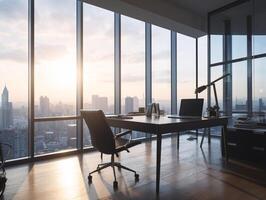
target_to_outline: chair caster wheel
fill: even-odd
[[[90,174],[88,177],[88,182],[89,184],[92,183],[92,176]]]
[[[138,181],[139,179],[139,174],[135,174],[135,180]]]
[[[118,183],[119,182],[115,181],[113,183],[113,188],[116,189],[118,188]]]

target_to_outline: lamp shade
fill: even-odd
[[[200,93],[206,89],[208,87],[205,85],[203,86],[201,86],[195,89],[195,94]]]

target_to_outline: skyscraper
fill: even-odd
[[[13,124],[12,102],[9,102],[9,93],[6,86],[5,85],[3,92],[2,91],[2,96],[0,118],[1,119],[0,123],[0,127],[3,129],[5,129],[11,127]]]
[[[262,112],[264,110],[264,106],[263,99],[261,98],[259,98],[259,112]]]
[[[108,112],[108,98],[106,97],[101,97],[97,95],[92,95],[92,108],[95,109],[100,109],[104,111],[104,112]]]
[[[134,110],[134,98],[128,96],[128,97],[125,98],[125,113],[128,114],[129,112],[133,112]]]
[[[138,111],[139,109],[139,99],[136,95],[135,97],[134,95],[133,100],[134,98],[133,102],[134,104],[133,111]]]
[[[40,99],[40,116],[48,116],[50,113],[50,105],[49,98],[46,96],[41,96]]]

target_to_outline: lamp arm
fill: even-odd
[[[217,107],[217,112],[219,112],[219,106],[217,94],[215,83],[211,84],[213,85],[214,94],[215,98],[215,102]]]

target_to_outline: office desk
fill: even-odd
[[[162,135],[168,133],[175,132],[179,132],[189,130],[212,127],[217,126],[223,126],[223,131],[222,135],[223,139],[224,155],[227,161],[228,158],[227,155],[227,127],[228,119],[227,117],[213,118],[186,119],[180,119],[170,118],[163,116],[155,118],[155,117],[148,118],[145,116],[135,116],[131,119],[107,118],[107,122],[108,122],[110,126],[115,127],[129,129],[148,133],[153,134],[157,136],[157,150],[156,173],[156,193],[159,194],[160,178],[161,152],[161,143]]]

